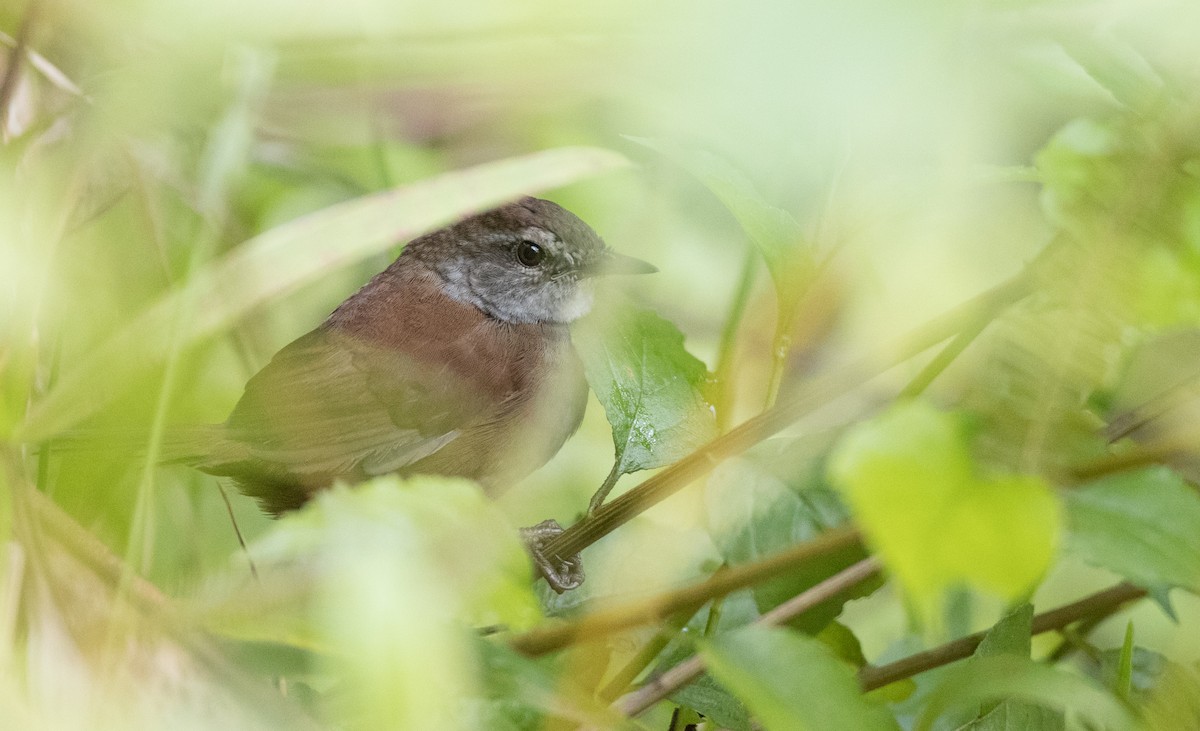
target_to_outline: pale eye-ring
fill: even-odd
[[[516,249],[516,258],[521,265],[528,267],[535,267],[541,264],[544,260],[546,256],[545,250],[538,244],[532,241],[526,240],[522,240],[518,245]]]

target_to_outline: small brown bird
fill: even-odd
[[[168,436],[170,461],[186,463],[213,475],[227,476],[272,515],[296,508],[336,480],[356,481],[389,473],[463,476],[477,480],[490,492],[499,491],[545,463],[580,425],[588,390],[566,326],[591,308],[591,277],[601,274],[653,272],[651,264],[614,253],[586,223],[554,203],[527,197],[412,240],[394,263],[340,305],[320,327],[286,346],[248,382],[244,394],[224,423],[183,429]]]

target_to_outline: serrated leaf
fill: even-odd
[[[864,699],[851,667],[838,659],[824,643],[801,634],[778,628],[751,626],[723,634],[704,644],[701,653],[711,674],[743,700],[766,728],[802,731],[824,731],[828,729],[854,729],[858,731],[895,731],[900,728],[887,710]]]
[[[1111,476],[1074,491],[1066,498],[1069,530],[1069,549],[1090,563],[1110,570],[1141,586],[1158,587],[1180,586],[1195,592],[1200,591],[1200,497],[1175,474],[1165,467],[1153,467],[1145,470]]]
[[[671,464],[716,436],[715,416],[702,393],[708,374],[705,365],[684,349],[682,333],[671,323],[648,310],[630,309],[614,318],[610,327],[600,327],[597,323],[583,324],[576,330],[576,346],[583,361],[588,382],[603,406],[613,434],[617,475]]]
[[[326,275],[331,269],[361,260],[469,212],[478,211],[525,194],[558,186],[626,164],[624,157],[610,151],[590,148],[563,148],[487,163],[341,203],[282,225],[254,237],[199,272],[181,290],[169,292],[63,374],[17,428],[19,441],[39,442],[85,419],[141,376],[164,361],[174,346],[183,347],[219,333],[255,307]]]
[[[1017,600],[1035,586],[1050,564],[1057,544],[1060,508],[1048,485],[1037,477],[1017,475],[986,477],[975,474],[961,424],[955,417],[916,402],[901,404],[847,432],[830,457],[830,474],[835,484],[843,491],[867,536],[894,575],[930,618],[944,590],[962,583]]]

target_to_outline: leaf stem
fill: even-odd
[[[794,321],[794,312],[785,313],[781,307],[778,317],[778,321],[773,338],[771,354],[771,368],[765,397],[764,410],[772,408],[776,404],[792,343],[791,329]]]
[[[935,356],[913,379],[898,395],[899,399],[914,398],[919,395],[974,341],[990,321],[981,319],[976,326],[962,331]]]
[[[735,351],[737,337],[757,274],[758,254],[753,246],[747,246],[737,286],[720,336],[715,371],[715,378],[717,390],[715,404],[718,433],[726,433],[732,421],[736,395],[733,385],[733,374]]]
[[[859,672],[860,687],[866,692],[970,656],[986,636],[986,632],[979,632],[882,666],[866,667]],[[1142,598],[1146,595],[1145,589],[1123,582],[1071,603],[1037,615],[1032,619],[1032,634],[1036,635],[1049,631],[1062,629],[1068,625],[1097,613],[1110,613],[1128,602]]]
[[[603,482],[590,499],[588,508],[587,515],[591,516],[599,510],[607,497],[623,473],[619,471],[622,462],[618,459],[614,461],[612,469]]]

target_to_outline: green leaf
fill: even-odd
[[[961,731],[1062,731],[1066,726],[1061,712],[1028,703],[1011,700],[1005,700],[983,716],[962,727]]]
[[[173,346],[184,347],[219,333],[254,308],[371,255],[376,254],[463,215],[530,193],[556,187],[624,165],[626,159],[611,151],[589,148],[561,148],[484,164],[337,204],[262,233],[205,267],[180,290],[170,292],[64,373],[51,391],[32,408],[24,424],[17,427],[17,441],[38,442],[78,424],[151,369],[162,364]]]
[[[231,637],[320,649],[334,647],[318,611],[322,605],[339,606],[343,614],[328,615],[340,621],[371,623],[446,621],[449,617],[472,627],[503,625],[516,628],[531,626],[542,616],[529,582],[529,560],[515,530],[475,483],[466,480],[435,477],[396,478],[386,476],[352,488],[341,486],[319,493],[307,507],[280,520],[248,548],[261,578],[247,577],[241,555],[230,573],[213,578],[193,609],[208,628]],[[389,619],[368,614],[375,606],[373,592],[396,599]],[[436,586],[423,588],[410,582],[433,582]],[[376,571],[374,580],[362,572]]]
[[[736,731],[751,731],[752,727],[749,712],[744,704],[735,697],[723,686],[708,675],[702,675],[694,681],[684,686],[670,696],[670,700],[680,705],[691,708],[701,713],[721,728]]]
[[[701,652],[712,675],[741,698],[766,728],[775,730],[822,731],[829,729],[881,730],[894,731],[900,728],[885,709],[866,700],[862,695],[852,668],[837,658],[827,646],[818,640],[785,629],[750,626],[720,635],[702,646]]]
[[[557,673],[546,665],[522,656],[501,643],[477,638],[475,644],[481,671],[483,697],[468,699],[465,704],[466,728],[493,731],[517,731],[554,727],[547,717],[573,720],[576,724],[585,721],[594,729],[625,728],[620,717],[593,698],[578,691],[574,685],[562,682]]]
[[[727,460],[715,469],[706,486],[705,501],[709,535],[728,564],[737,565],[759,560],[817,536],[830,528],[845,524],[849,516],[838,495],[824,483],[814,460],[782,470],[791,479],[790,484],[777,474],[776,455],[766,455],[761,447],[746,457]],[[866,557],[866,551],[860,546],[851,546],[814,559],[778,578],[755,586],[754,596],[760,612],[765,612]],[[846,601],[869,594],[881,585],[882,579],[872,579],[836,594],[789,623],[795,630],[817,633],[839,614]],[[796,452],[805,447],[787,439],[780,447]]]
[[[1110,570],[1139,585],[1150,587],[1177,586],[1200,592],[1200,497],[1175,474],[1165,467],[1153,467],[1144,470],[1107,477],[1071,493],[1066,500],[1069,529],[1069,549],[1090,563]]]
[[[1119,102],[1136,111],[1147,111],[1162,97],[1164,84],[1152,67],[1134,48],[1111,37],[1100,40],[1089,33],[1061,37],[1060,41],[1065,51],[1101,86]]]
[[[615,474],[624,474],[669,464],[690,453],[716,435],[715,417],[703,394],[707,373],[704,364],[687,352],[683,345],[683,336],[674,325],[648,310],[631,309],[618,313],[607,328],[595,321],[580,324],[574,340],[584,363],[587,380],[603,406],[612,429],[616,461]]]
[[[989,631],[973,654],[976,657],[986,657],[1006,654],[1029,657],[1031,650],[1031,634],[1033,610],[1032,605],[1025,603],[1004,617]]]
[[[1005,699],[963,728],[978,731],[1061,731],[1065,725],[1061,712],[1016,699]],[[1031,604],[1025,603],[1001,619],[987,634],[973,655],[974,658],[1013,656],[1026,659],[1030,657],[1033,608]]]
[[[1194,666],[1189,668],[1173,663],[1168,663],[1155,680],[1155,685],[1142,709],[1149,729],[1156,731],[1175,731],[1179,729],[1193,729],[1200,728],[1200,674]]]
[[[830,459],[830,476],[843,492],[867,535],[891,571],[929,618],[937,603],[945,589],[963,583],[1012,599],[1019,599],[1035,586],[1054,556],[1059,530],[1059,506],[1049,487],[1039,477],[1014,475],[986,477],[975,474],[961,425],[956,418],[919,402],[898,405],[876,418],[848,430]]]
[[[980,657],[948,668],[938,686],[929,694],[924,711],[915,727],[919,731],[931,729],[935,720],[947,711],[974,706],[1003,698],[1010,698],[1051,709],[1067,711],[1099,728],[1114,729],[1134,729],[1133,718],[1120,702],[1088,679],[1022,658],[1006,654],[987,657]],[[1001,704],[996,710],[1006,708],[985,726],[972,728],[1006,729],[1027,728],[1060,729],[1032,716],[1033,726],[1023,727],[1012,724],[1032,718],[1018,709]]]

